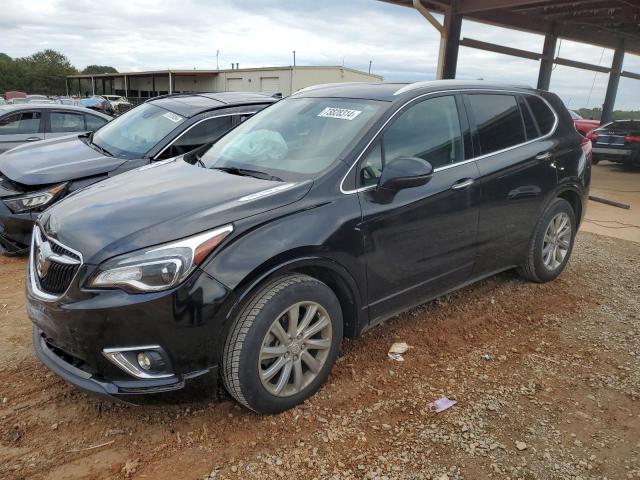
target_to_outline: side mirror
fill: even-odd
[[[389,203],[394,197],[399,190],[425,185],[431,179],[433,172],[433,167],[428,161],[415,157],[398,157],[390,162],[385,166],[381,175],[377,189],[374,192],[375,198],[378,203]]]

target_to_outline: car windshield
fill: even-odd
[[[289,98],[273,105],[260,112],[223,137],[207,151],[201,160],[207,168],[238,169],[250,170],[267,173],[272,176],[287,180],[299,180],[313,177],[333,164],[344,150],[370,123],[384,102],[369,100],[334,98]]]
[[[131,159],[142,157],[154,147],[166,136],[184,122],[185,118],[172,112],[148,103],[145,103],[116,118],[95,132],[91,142],[111,155],[124,158]]]

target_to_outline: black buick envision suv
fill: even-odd
[[[270,106],[225,135],[195,162],[175,161],[126,173],[75,193],[43,213],[34,229],[26,290],[36,355],[54,372],[84,390],[115,397],[177,389],[196,377],[219,378],[234,399],[256,412],[274,413],[290,408],[314,393],[328,377],[344,336],[355,337],[364,330],[412,306],[501,271],[516,268],[527,279],[537,282],[551,281],[565,269],[586,204],[591,168],[591,145],[575,129],[569,113],[556,95],[527,88],[452,81],[438,81],[409,84],[349,84],[312,87]]]

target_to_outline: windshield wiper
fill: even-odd
[[[113,154],[103,147],[93,142],[93,133],[92,131],[88,138],[89,144],[94,147],[94,148],[111,157],[115,157],[114,156]]]
[[[206,167],[205,163],[204,163],[199,155],[195,154],[194,158],[195,158],[197,164],[201,166],[202,168],[206,168]]]
[[[282,182],[283,180],[276,176],[271,175],[265,172],[255,170],[233,167],[213,167],[211,168],[223,171],[231,174],[243,176],[248,176],[261,179],[268,180],[277,181]]]

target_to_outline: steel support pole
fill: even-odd
[[[444,23],[444,29],[446,37],[446,43],[444,47],[444,55],[442,67],[442,79],[454,79],[456,75],[457,64],[461,29],[462,15],[458,13],[458,0],[452,0],[449,8],[445,14]]]
[[[543,56],[540,61],[539,76],[538,74],[537,88],[541,90],[549,90],[552,73],[557,42],[557,36],[554,32],[549,34],[545,35],[545,39],[543,49]]]
[[[620,79],[624,58],[625,49],[624,48],[624,40],[620,40],[618,46],[614,52],[614,54],[606,92],[605,99],[602,109],[601,122],[602,124],[611,121]]]

